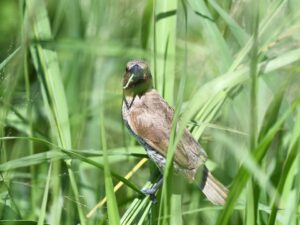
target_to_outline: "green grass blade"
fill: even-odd
[[[203,34],[206,40],[206,43],[212,51],[217,52],[220,58],[218,61],[219,72],[222,73],[226,72],[229,67],[232,63],[233,59],[228,46],[227,44],[215,23],[209,19],[201,18],[201,21]],[[187,1],[189,2],[193,10],[202,14],[210,18],[212,18],[212,16],[207,7],[205,1],[201,0],[191,0]]]
[[[2,172],[16,169],[26,167],[49,162],[49,160],[57,160],[61,159],[66,158],[64,154],[62,152],[55,150],[54,151],[50,151],[46,152],[38,153],[20,158],[13,160],[11,160],[5,163],[0,164],[0,171]]]
[[[259,46],[258,39],[259,19],[258,2],[254,1],[253,3],[254,11],[254,15],[252,27],[253,31],[253,35],[254,39],[251,53],[250,70],[251,83],[250,92],[250,108],[249,112],[250,116],[250,123],[249,128],[250,126],[249,144],[250,142],[249,149],[250,152],[257,147],[257,138],[258,116],[257,95],[258,87],[258,74],[257,67],[259,54],[258,56],[258,52]],[[255,224],[257,220],[258,196],[259,195],[257,186],[254,182],[254,180],[249,181],[248,189],[246,207],[246,224],[249,225]]]
[[[286,181],[293,165],[294,164],[299,160],[299,156],[297,156],[298,150],[298,145],[300,137],[300,118],[299,113],[296,119],[294,129],[292,133],[291,139],[288,151],[288,155],[283,167],[281,177],[280,175],[279,183],[277,187],[277,191],[279,195],[281,195],[285,186],[287,182]],[[273,201],[271,214],[269,220],[268,225],[272,225],[275,224],[276,216],[277,216],[279,199],[278,200],[276,195]],[[297,210],[297,207],[295,207],[294,210]],[[293,174],[296,172],[292,170]]]
[[[38,222],[34,221],[26,220],[0,220],[0,225],[38,225]],[[44,223],[42,224],[44,225],[48,225],[50,224]]]
[[[176,33],[177,19],[178,1],[176,0],[170,1],[155,1],[155,28],[154,34],[155,44],[154,49],[156,54],[155,63],[155,69],[156,67],[155,76],[156,88],[168,102],[172,105],[174,105],[174,92],[175,70],[176,38],[177,40]],[[160,211],[159,216],[162,217],[166,214],[170,214],[169,202],[168,198],[170,185],[170,178],[168,174],[171,169],[171,162],[173,157],[174,149],[176,149],[169,144],[166,166],[164,173],[164,177],[163,194],[162,200],[160,203]],[[168,223],[167,221],[163,221],[162,224]],[[170,139],[170,143],[172,142]]]
[[[76,158],[81,160],[82,161],[92,165],[102,170],[104,170],[104,166],[96,162],[81,155],[72,151],[64,150],[62,149],[63,152],[68,155],[72,158]],[[141,194],[143,194],[135,185],[123,177],[114,172],[110,171],[111,175],[117,179],[130,187],[138,193]]]
[[[261,36],[265,35],[269,37],[273,37],[273,35],[278,35],[278,29],[271,29],[272,26],[278,21],[274,19],[280,17],[280,14],[283,8],[287,2],[286,0],[282,1],[273,1],[269,6],[270,9],[267,14],[261,21],[259,25],[260,29],[258,34],[258,38],[260,41],[260,45],[263,46],[268,45],[268,42],[266,41],[262,43]],[[251,36],[247,43],[244,46],[238,53],[229,69],[229,71],[234,71],[247,57],[248,56],[254,41],[253,36]],[[278,28],[278,24],[274,25]]]
[[[145,196],[144,198],[135,198],[130,205],[126,211],[123,215],[121,219],[121,223],[122,225],[131,224],[132,221],[139,221],[139,223],[142,223],[144,218],[148,215],[150,209],[153,214],[154,206],[149,196]],[[149,182],[148,181],[144,187],[142,188],[150,188],[154,185]],[[157,223],[157,217],[153,217],[152,219]],[[143,216],[141,216],[139,220],[139,217],[141,215]]]
[[[148,45],[148,43],[150,35],[151,20],[153,15],[153,9],[154,1],[152,0],[147,0],[147,3],[144,9],[142,18],[141,35],[141,45],[143,49],[147,49]]]
[[[242,167],[241,168],[238,172],[230,189],[230,192],[223,211],[221,213],[217,221],[217,225],[224,225],[228,224],[228,221],[240,194],[249,178],[249,173],[244,169],[246,168]],[[256,149],[254,149],[253,154],[254,159],[258,162],[261,161],[266,152],[268,147],[272,141],[275,135],[279,130],[285,121],[290,115],[299,105],[300,101],[296,101],[293,105],[288,108],[288,109],[273,126],[265,136],[263,140],[259,143]]]
[[[110,224],[120,224],[120,219],[116,198],[114,191],[111,174],[108,156],[107,155],[107,150],[106,135],[104,125],[104,115],[103,113],[104,109],[102,109],[101,112],[100,117],[100,121],[101,137],[102,147],[104,151],[104,173],[105,191],[107,199],[108,219]]]
[[[120,221],[122,225],[128,224],[128,222],[131,218],[133,214],[137,211],[138,206],[141,204],[142,200],[140,199],[134,199],[131,203],[129,207],[128,207],[126,211],[123,215]]]
[[[143,213],[140,218],[139,223],[138,221],[138,225],[142,225],[143,224],[145,220],[147,215],[148,215],[151,208],[152,204],[153,203],[149,202]]]
[[[238,85],[243,84],[250,78],[246,75],[249,74],[249,68],[242,67],[238,70],[231,72],[226,73],[212,80],[205,84],[195,93],[193,97],[188,103],[187,107],[189,110],[184,113],[182,119],[182,124],[187,124],[190,120],[202,107],[211,103],[211,102],[215,105],[212,107],[221,106],[219,103],[224,101],[227,95],[223,94],[216,102],[215,100],[216,96],[220,95],[220,92],[224,92],[225,89],[227,93],[231,90]],[[266,74],[288,65],[295,62],[300,59],[300,49],[296,49],[287,52],[270,61],[259,63],[259,70]],[[180,137],[180,132],[184,132],[181,130],[177,133]],[[204,123],[203,126],[207,127],[207,123]],[[210,115],[210,118],[214,118],[214,115]],[[200,125],[200,127],[196,129],[204,129]],[[217,110],[214,111],[217,112]],[[205,121],[206,122],[210,121]]]
[[[148,198],[144,198],[139,204],[137,204],[135,209],[133,210],[132,211],[132,215],[131,213],[126,222],[127,223],[121,223],[125,225],[136,224],[135,220],[136,221],[139,217],[139,216],[141,213],[145,213],[144,210],[148,208],[149,208],[149,204],[151,206],[152,203],[151,202],[150,203]]]
[[[286,85],[282,85],[279,89],[279,90],[274,97],[264,116],[262,126],[259,133],[258,138],[259,142],[266,134],[267,132],[272,126],[276,121],[278,117],[280,111],[280,107],[282,103],[284,95],[284,91],[286,87]]]
[[[19,47],[13,51],[7,58],[0,63],[0,70],[1,70],[13,59],[14,59],[19,52],[20,51],[20,47]]]
[[[176,35],[177,13],[177,0],[173,0],[171,1],[155,1],[155,33],[154,31],[155,39],[155,44],[154,48],[157,56],[154,61],[156,70],[155,75],[156,88],[172,106],[174,102],[174,91],[175,69],[175,57]]]
[[[59,68],[57,54],[53,51],[45,48],[39,44],[35,46],[31,46],[31,54],[34,61],[34,64],[40,79],[44,101],[47,110],[53,134],[55,135],[59,146],[65,149],[71,149],[71,141],[68,108]],[[33,17],[32,36],[37,40],[43,40],[52,39],[50,24],[44,2],[33,0],[28,0],[26,3],[26,14],[28,20]],[[76,201],[80,203],[79,193],[73,173],[69,166],[68,171],[72,188]],[[58,198],[60,191],[59,179],[53,182],[54,187],[53,191],[54,199]],[[78,212],[81,224],[86,225],[84,214],[81,207],[77,205]],[[54,213],[54,220],[58,223],[60,219],[60,212],[58,204],[56,210]],[[59,164],[54,164],[54,173],[59,170]],[[70,166],[70,161],[66,161],[67,165]],[[58,203],[59,201],[54,202],[54,204]],[[56,173],[55,177],[58,177]]]
[[[227,24],[230,30],[241,47],[243,47],[246,43],[249,38],[249,34],[246,33],[231,17],[225,10],[223,10],[215,0],[208,0],[209,4],[217,11]]]
[[[52,164],[51,162],[48,170],[48,174],[44,191],[43,201],[42,202],[40,216],[39,215],[38,225],[43,225],[44,223],[44,221],[46,217],[46,210],[48,199],[50,184],[51,177],[52,171]]]
[[[175,225],[181,225],[183,224],[182,217],[182,213],[181,204],[182,206],[181,195],[179,194],[172,194],[171,199],[171,211],[170,218],[171,216],[170,223],[170,224]]]

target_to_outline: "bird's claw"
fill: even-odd
[[[153,204],[156,204],[157,203],[157,199],[155,195],[155,192],[158,190],[154,188],[149,188],[147,189],[142,189],[141,191],[146,195],[148,195]]]
[[[155,195],[156,194],[150,194],[149,196],[152,203],[152,204],[156,204],[157,203],[157,199]]]
[[[162,184],[163,180],[163,176],[161,176],[158,181],[158,182],[154,184],[151,188],[145,188],[141,190],[145,195],[149,195],[150,198],[153,204],[157,203],[157,200],[155,194]]]
[[[158,190],[154,188],[145,188],[141,190],[145,195],[151,195],[156,194],[154,193]]]

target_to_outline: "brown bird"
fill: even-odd
[[[123,98],[122,115],[126,126],[130,132],[145,149],[150,159],[154,161],[162,174],[165,166],[169,140],[171,130],[174,111],[153,87],[151,72],[147,64],[140,60],[134,60],[127,63],[126,69],[123,80]],[[226,199],[228,190],[215,178],[211,174],[204,164],[207,158],[207,155],[200,145],[193,137],[189,131],[185,129],[182,137],[175,150],[174,155],[173,167],[175,172],[181,174],[191,182],[199,182],[199,187],[212,204],[223,205]],[[153,195],[161,184],[163,179],[161,177],[160,181],[151,189],[143,190],[147,194]],[[199,169],[202,174],[202,179],[199,181],[194,180]]]

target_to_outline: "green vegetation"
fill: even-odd
[[[300,0],[256,0],[252,1],[192,0],[132,1],[69,0],[64,1],[54,0],[1,0],[0,5],[0,160],[0,224],[49,224],[53,225],[128,224],[200,224],[295,225],[300,223],[300,145],[300,75]],[[141,187],[150,187],[157,178],[155,166],[151,162],[139,163],[146,155],[142,147],[129,135],[121,120],[122,86],[122,76],[127,60],[141,58],[150,64],[157,89],[176,110],[176,115],[192,132],[206,151],[210,159],[207,164],[217,178],[229,188],[230,192],[225,206],[215,206],[208,202],[195,185],[186,183],[181,178],[172,176],[172,153],[183,131],[173,132],[170,142],[166,174],[163,186],[157,195],[157,204],[152,204],[151,199],[140,192]],[[90,212],[104,197],[108,201],[95,211]],[[120,180],[124,184],[116,193],[113,188]],[[129,180],[125,177],[138,163]]]

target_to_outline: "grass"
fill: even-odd
[[[300,183],[299,166],[299,151],[300,121],[299,112],[300,24],[299,3],[295,0],[255,1],[251,2],[207,0],[155,1],[151,0],[136,2],[129,0],[119,2],[97,1],[44,1],[28,0],[15,2],[6,0],[0,3],[0,15],[10,15],[14,18],[0,24],[0,29],[8,39],[0,39],[0,166],[0,224],[200,224],[235,224],[284,225],[299,224]],[[146,153],[128,133],[121,120],[122,76],[126,62],[133,58],[142,58],[148,61],[151,67],[157,89],[175,109],[175,118],[179,118],[184,126],[176,132],[172,131],[163,186],[157,195],[158,204],[152,204],[150,198],[139,191],[143,187],[151,187],[157,178],[155,166],[149,161],[145,162]],[[211,205],[195,186],[172,175],[172,156],[186,125],[208,154],[209,158],[207,165],[213,172],[230,190],[227,202],[223,207]],[[96,211],[91,211],[103,198],[107,198]],[[113,188],[119,181],[119,188],[116,193]]]

